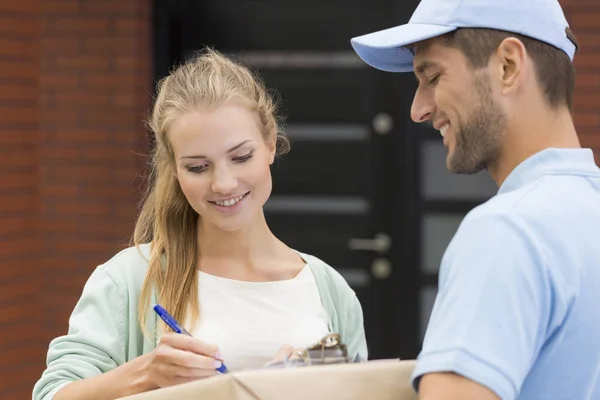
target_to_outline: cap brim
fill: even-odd
[[[390,72],[409,72],[413,70],[413,54],[406,46],[456,30],[458,28],[450,26],[410,23],[403,25],[371,33],[351,39],[351,44],[357,54],[364,62],[373,67],[380,70]]]

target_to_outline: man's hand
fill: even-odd
[[[303,350],[299,348],[295,348],[292,346],[287,344],[283,346],[282,346],[274,357],[273,362],[279,362],[283,361],[283,359],[287,357],[289,359],[297,359],[300,357],[296,354],[300,351],[302,351]]]
[[[459,375],[451,373],[431,373],[423,376],[420,381],[419,388],[419,399],[424,400],[501,400],[496,394],[489,389],[481,385]]]

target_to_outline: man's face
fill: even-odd
[[[473,70],[460,50],[445,46],[439,40],[434,39],[415,45],[414,69],[419,85],[414,98],[411,110],[411,118],[418,123],[430,121],[443,137],[444,144],[448,149],[446,164],[450,171],[462,174],[473,174],[495,163],[499,156],[502,138],[506,128],[507,120],[505,113],[495,98],[487,68]]]

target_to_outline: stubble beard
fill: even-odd
[[[454,151],[447,158],[447,167],[451,172],[459,174],[474,174],[495,164],[500,156],[501,144],[507,123],[507,118],[500,105],[495,102],[492,96],[489,78],[475,76],[474,85],[477,97],[471,112],[466,122],[460,125],[460,129],[456,133],[456,139]]]

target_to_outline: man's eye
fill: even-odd
[[[437,75],[436,75],[428,80],[428,84],[435,84],[438,80],[440,76],[439,74]]]

